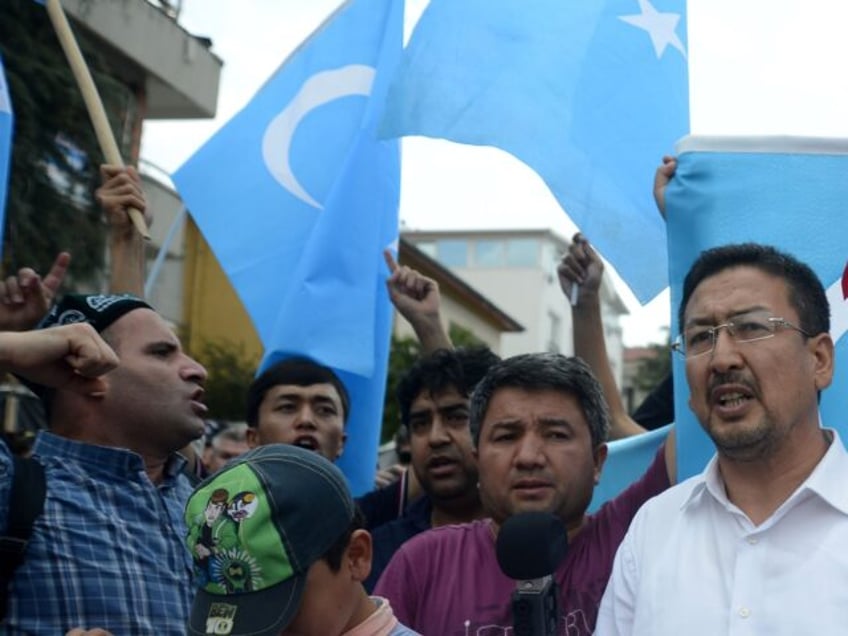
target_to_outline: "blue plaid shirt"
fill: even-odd
[[[76,442],[42,431],[34,445],[34,454],[45,467],[47,490],[44,512],[36,522],[24,562],[16,572],[10,588],[7,622],[0,628],[0,634],[40,634],[55,636],[75,627],[103,627],[116,635],[183,634],[193,594],[191,583],[192,559],[184,543],[183,508],[192,489],[188,479],[180,472],[185,461],[177,456],[168,464],[163,482],[157,486],[148,479],[141,456],[125,450]],[[8,523],[10,484],[13,467],[9,448],[0,441],[0,529],[5,529]]]

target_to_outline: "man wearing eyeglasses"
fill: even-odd
[[[691,408],[718,451],[703,472],[653,499],[639,511],[617,553],[613,573],[601,603],[597,635],[648,634],[843,634],[848,621],[848,456],[837,432],[819,426],[818,393],[830,385],[834,371],[834,345],[829,333],[829,307],[822,284],[810,268],[793,257],[768,246],[743,244],[715,248],[702,253],[685,278],[679,320],[682,330],[675,348],[685,356]]]

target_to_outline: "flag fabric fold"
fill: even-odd
[[[351,0],[343,5],[283,63],[250,102],[172,176],[179,193],[250,315],[266,351],[261,368],[289,356],[306,356],[335,369],[351,392],[351,413],[347,423],[348,442],[340,464],[356,493],[372,489],[385,386],[392,309],[384,284],[386,273],[381,250],[397,240],[400,166],[398,141],[377,140],[375,129],[383,107],[388,82],[401,54],[404,4],[393,0]]]
[[[842,291],[848,260],[848,226],[843,217],[848,194],[848,140],[777,137],[688,137],[679,144],[678,168],[666,192],[671,291],[672,335],[681,332],[677,317],[684,277],[701,251],[724,244],[754,242],[772,245],[791,254],[812,267],[822,281],[831,306],[831,335],[836,345],[836,370],[832,386],[822,392],[821,411],[823,425],[837,429],[844,440],[848,437],[848,427],[843,416],[848,409],[848,368],[838,361],[848,358],[848,302]],[[681,480],[701,471],[716,449],[688,408],[688,389],[683,358],[676,355],[673,363],[678,449],[678,473]]]
[[[608,456],[603,469],[600,481],[594,490],[593,496],[588,512],[594,512],[608,501],[613,499],[642,476],[651,464],[659,448],[666,440],[672,425],[668,425],[645,433],[614,441],[608,443]]]
[[[9,175],[11,168],[13,140],[13,113],[2,58],[0,56],[0,246],[2,246],[3,238],[3,229],[5,225],[5,207],[9,186]]]
[[[380,134],[386,136],[418,135],[444,138],[462,143],[500,147],[526,163],[542,177],[565,211],[620,274],[641,302],[647,302],[667,286],[665,226],[652,201],[653,175],[662,158],[689,129],[688,88],[684,0],[542,0],[520,3],[509,0],[431,0],[413,33],[391,87]]]

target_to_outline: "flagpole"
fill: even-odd
[[[62,8],[60,0],[46,0],[46,9],[80,90],[90,117],[100,148],[104,155],[107,163],[120,166],[125,165],[107,118],[103,104],[88,68]],[[134,208],[128,208],[129,217],[143,238],[150,241],[150,235],[145,221],[140,211]]]

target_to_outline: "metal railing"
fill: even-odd
[[[178,20],[182,8],[183,0],[147,0],[147,2],[161,10],[165,15],[174,20]]]

